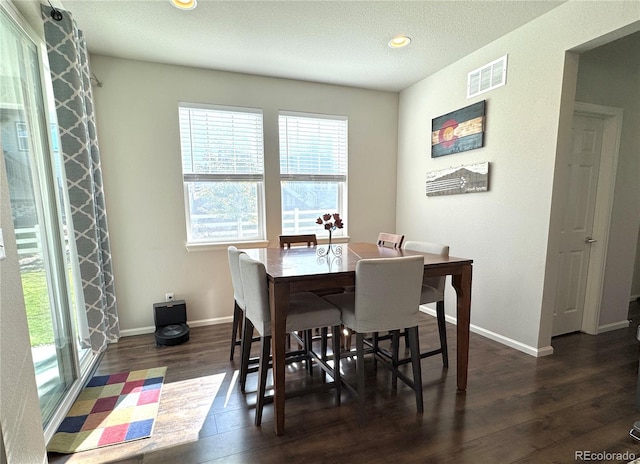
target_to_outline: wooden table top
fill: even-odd
[[[251,257],[264,263],[269,277],[273,279],[288,279],[302,276],[351,273],[355,271],[356,264],[360,259],[377,258],[386,258],[423,255],[425,264],[425,273],[436,275],[450,274],[451,269],[474,262],[470,259],[453,257],[444,258],[440,255],[423,253],[409,250],[387,248],[379,246],[373,243],[351,243],[345,244],[332,245],[333,248],[341,247],[342,253],[325,256],[317,256],[317,249],[322,248],[326,249],[326,245],[320,245],[316,247],[294,247],[290,249],[274,248],[263,248],[243,250]]]

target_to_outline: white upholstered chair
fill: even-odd
[[[239,256],[244,253],[240,251],[234,246],[228,246],[228,258],[231,275],[234,298],[234,305],[232,331],[231,337],[230,360],[233,362],[235,347],[241,344],[242,332],[242,325],[244,317],[244,298],[239,266]]]
[[[269,366],[271,343],[271,327],[267,278],[264,265],[244,254],[240,256],[239,263],[245,302],[245,322],[242,340],[242,351],[243,361],[241,365],[240,383],[243,390],[246,382],[249,354],[251,347],[252,334],[254,329],[261,335],[261,351],[259,363],[259,374],[255,421],[256,425],[260,425],[265,398],[267,374]],[[287,333],[300,331],[305,332],[315,328],[331,327],[333,343],[333,367],[326,362],[326,352],[316,354],[308,343],[304,348],[309,364],[312,356],[321,368],[332,377],[333,381],[329,382],[335,389],[336,405],[340,404],[341,391],[339,333],[341,321],[340,310],[320,297],[310,292],[293,293],[290,298],[286,324]]]
[[[404,234],[396,234],[380,232],[377,239],[377,245],[381,247],[391,248],[400,249],[404,239]],[[350,351],[351,347],[352,331],[347,328],[343,328],[343,345],[345,350]],[[355,288],[354,286],[344,287],[344,292],[354,292]],[[377,333],[373,336],[377,338]],[[336,291],[331,293],[337,293]]]
[[[359,403],[360,417],[362,421],[365,404],[364,347],[364,334],[385,331],[392,332],[392,355],[397,358],[400,330],[406,331],[410,351],[413,375],[412,379],[398,371],[397,363],[391,362],[384,356],[379,359],[391,368],[392,372],[414,390],[418,412],[423,412],[422,383],[418,334],[419,310],[420,295],[424,270],[424,259],[418,256],[392,258],[362,259],[356,264],[355,279],[355,292],[324,296],[324,298],[342,310],[342,323],[348,328],[356,332],[357,376],[357,392]],[[374,355],[379,356],[374,347]]]

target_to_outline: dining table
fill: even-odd
[[[464,392],[467,387],[472,270],[473,260],[451,256],[447,257],[405,249],[384,247],[373,243],[346,243],[311,247],[273,248],[259,248],[243,249],[250,257],[259,261],[265,265],[268,282],[271,318],[275,429],[276,435],[283,435],[285,427],[285,369],[286,347],[286,319],[289,307],[290,295],[297,292],[356,286],[355,272],[357,263],[360,259],[383,258],[422,255],[424,259],[424,278],[450,275],[452,284],[457,294],[456,323],[457,341],[457,389]]]

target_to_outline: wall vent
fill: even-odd
[[[467,92],[467,99],[488,91],[506,84],[507,66],[507,55],[506,55],[490,63],[468,73]]]

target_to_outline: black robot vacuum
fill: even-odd
[[[167,302],[154,304],[155,338],[157,346],[169,346],[181,344],[189,340],[190,329],[186,322],[187,321],[186,308],[186,304],[184,300],[176,300]]]

